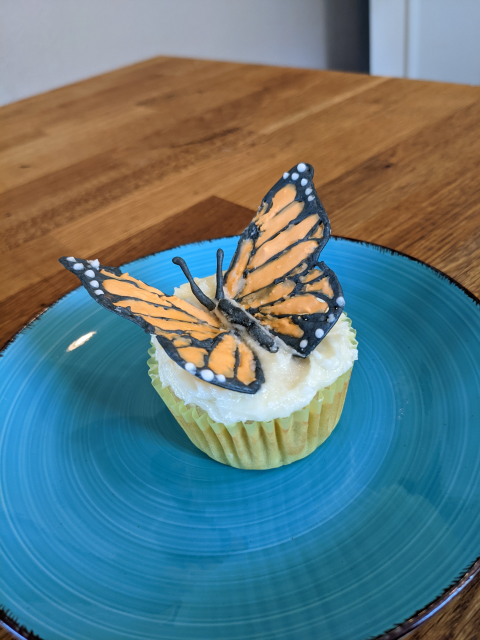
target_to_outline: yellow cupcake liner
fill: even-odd
[[[241,469],[254,470],[262,470],[274,468],[302,459],[311,453],[327,439],[339,421],[344,404],[352,368],[342,375],[332,384],[319,390],[307,407],[292,413],[289,417],[275,419],[267,422],[259,421],[246,421],[227,425],[215,421],[201,408],[193,404],[186,404],[176,396],[170,387],[163,386],[158,375],[158,363],[154,356],[156,350],[152,347],[149,351],[149,373],[153,385],[175,418],[192,442],[201,450],[218,462]]]

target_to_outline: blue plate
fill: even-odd
[[[149,338],[138,328],[101,309],[80,289],[66,296],[19,335],[0,359],[0,590],[4,621],[13,618],[45,640],[189,639],[362,640],[385,632],[427,606],[471,567],[480,552],[480,366],[480,307],[472,296],[428,266],[374,246],[341,239],[329,243],[322,256],[337,273],[344,288],[348,311],[358,332],[360,358],[355,367],[342,419],[331,437],[307,459],[270,471],[243,471],[218,464],[195,448],[169,413],[149,382],[146,363]],[[169,293],[184,279],[170,259],[180,251],[174,249],[128,265],[131,273]],[[233,238],[183,247],[180,252],[196,277],[215,272],[215,250],[221,245],[230,259],[237,241]],[[390,636],[395,637],[427,615],[431,608]]]

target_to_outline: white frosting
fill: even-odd
[[[285,417],[309,404],[319,389],[331,385],[339,376],[348,371],[358,357],[358,353],[351,339],[355,335],[343,313],[339,320],[313,352],[305,359],[293,356],[287,349],[281,346],[277,353],[273,354],[260,347],[253,341],[247,338],[250,347],[254,350],[260,361],[265,375],[265,382],[256,394],[247,394],[226,390],[201,380],[179,366],[167,354],[152,335],[152,342],[156,351],[155,356],[158,363],[159,378],[163,386],[169,386],[177,396],[187,404],[194,404],[205,410],[213,420],[226,424],[231,424],[241,421],[265,421]],[[191,292],[189,284],[187,283],[174,290],[175,295],[188,301],[198,307],[202,308]],[[203,292],[213,299],[215,288],[215,276],[202,279],[195,279]]]

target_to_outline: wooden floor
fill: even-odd
[[[185,242],[234,234],[244,229],[268,188],[292,165],[303,160],[315,166],[315,186],[330,216],[333,233],[383,244],[431,263],[480,296],[480,88],[350,74],[168,58],[158,58],[0,108],[0,306],[0,344],[4,344],[28,321],[77,284],[58,262],[59,255],[85,256],[113,266]],[[480,584],[477,579],[462,595],[410,637],[414,638],[474,640],[480,628]]]

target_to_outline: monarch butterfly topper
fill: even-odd
[[[261,365],[256,352],[260,349],[276,352],[281,344],[297,356],[305,358],[314,350],[340,317],[345,303],[341,287],[334,273],[318,258],[330,235],[329,219],[316,193],[313,182],[313,167],[302,162],[284,174],[264,198],[255,217],[242,234],[228,270],[223,272],[223,250],[217,250],[216,294],[213,300],[206,296],[194,281],[183,258],[177,257],[172,261],[181,267],[203,310],[175,296],[168,295],[115,268],[101,265],[98,260],[84,260],[73,257],[62,257],[60,263],[78,277],[90,295],[105,308],[140,325],[148,334],[153,334],[170,358],[191,374],[209,383],[242,393],[256,393],[265,380]]]

